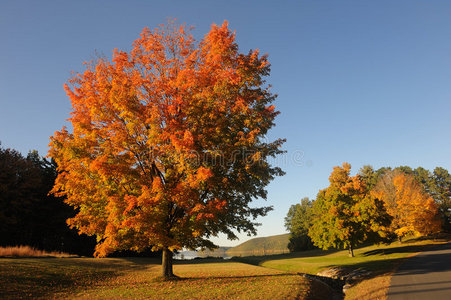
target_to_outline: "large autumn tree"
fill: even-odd
[[[322,249],[335,248],[348,248],[350,257],[354,256],[353,249],[362,242],[369,241],[382,241],[389,239],[387,227],[390,223],[390,218],[386,213],[382,202],[370,194],[365,184],[360,175],[350,176],[351,165],[348,163],[343,163],[342,167],[334,167],[329,179],[330,185],[326,189],[320,190],[313,204],[313,211],[312,224],[309,229],[308,234],[315,245]]]
[[[373,195],[383,200],[387,211],[393,218],[390,228],[400,239],[407,234],[425,235],[440,231],[441,225],[438,213],[438,207],[433,198],[427,193],[422,185],[415,179],[414,175],[407,174],[399,169],[387,172],[380,179],[372,191]]]
[[[101,257],[120,249],[142,250],[151,247],[155,250],[163,250],[163,277],[172,277],[172,251],[181,248],[215,247],[209,238],[223,232],[231,239],[236,238],[234,231],[255,234],[256,218],[267,213],[271,207],[253,208],[248,204],[257,197],[266,198],[265,186],[276,176],[284,174],[279,168],[271,166],[266,159],[279,153],[282,140],[266,142],[265,135],[274,124],[274,119],[278,113],[271,104],[275,98],[263,79],[269,75],[270,67],[266,55],[260,55],[258,50],[243,54],[238,51],[235,35],[225,22],[220,26],[213,25],[202,41],[197,42],[186,27],[171,24],[151,30],[145,28],[129,53],[115,50],[111,61],[104,57],[87,64],[84,73],[76,74],[65,87],[72,104],[71,118],[72,132],[64,128],[52,136],[49,155],[57,161],[60,173],[52,192],[67,197],[67,203],[78,209],[78,214],[67,222],[79,232],[97,236],[96,256]]]

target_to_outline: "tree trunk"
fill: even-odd
[[[352,245],[349,245],[348,251],[349,255],[349,257],[354,257],[353,249]]]
[[[402,243],[402,237],[400,236],[398,236],[398,239],[399,243]]]
[[[174,277],[173,270],[173,253],[168,248],[164,248],[162,252],[162,274],[163,278],[168,279],[170,279]]]

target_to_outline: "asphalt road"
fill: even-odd
[[[388,293],[388,300],[399,300],[403,299],[422,300],[440,300],[442,299],[451,300],[451,243],[447,243],[431,250],[423,252],[409,259],[401,265],[392,278]]]

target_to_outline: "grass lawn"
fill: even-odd
[[[396,242],[389,245],[376,245],[358,248],[354,252],[356,257],[348,257],[348,251],[328,251],[316,250],[293,253],[282,255],[235,258],[236,260],[256,265],[285,271],[315,274],[322,270],[334,267],[341,267],[352,270],[362,268],[372,273],[354,286],[346,294],[346,299],[385,299],[385,294],[390,282],[390,278],[391,274],[402,261],[407,257],[415,254],[437,244],[449,241],[449,237],[444,237],[439,239],[414,239],[408,240],[402,243]]]
[[[178,263],[174,267],[174,273],[182,279],[168,282],[159,279],[160,269],[159,262],[153,259],[137,258],[128,259],[58,258],[41,258],[15,259],[1,258],[0,263],[0,298],[18,299],[31,298],[83,298],[88,299],[97,298],[110,299],[114,298],[187,299],[191,298],[204,299],[304,299],[309,293],[310,281],[298,275],[284,271],[265,268],[237,262],[204,260],[197,262]]]
[[[315,274],[320,270],[339,266],[349,269],[362,268],[372,272],[346,292],[346,299],[384,299],[390,280],[391,274],[403,259],[434,245],[449,241],[449,236],[439,239],[415,239],[389,245],[363,247],[355,250],[355,258],[347,257],[347,251],[324,251],[318,250],[279,255],[236,258],[232,261],[206,259],[176,262],[173,272],[181,278],[174,281],[162,281],[159,276],[161,269],[159,260],[147,258],[110,258],[104,259],[82,258],[0,258],[0,299],[48,298],[111,299],[127,298],[136,299],[146,298],[152,299],[326,299],[331,293],[323,285],[298,275],[297,272]]]

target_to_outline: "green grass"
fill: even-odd
[[[399,260],[422,250],[435,242],[428,240],[419,240],[413,239],[402,243],[396,242],[389,245],[375,245],[359,248],[354,251],[356,257],[349,257],[347,250],[338,251],[334,250],[325,251],[321,250],[314,250],[285,254],[266,256],[255,256],[235,258],[238,261],[275,269],[293,272],[297,272],[315,274],[322,270],[333,267],[339,266],[352,269],[361,268],[371,271],[384,270],[399,262]]]
[[[303,299],[309,292],[310,282],[301,276],[288,272],[254,266],[237,262],[222,262],[218,260],[204,260],[197,262],[180,263],[174,266],[174,273],[179,276],[181,280],[169,281],[164,281],[159,278],[161,268],[158,261],[144,258],[124,259],[62,258],[37,258],[33,259],[0,259],[0,299],[47,298],[116,299],[122,298],[135,299],[147,298],[156,299],[183,299],[187,298],[210,299]]]
[[[287,253],[288,251],[287,246],[289,242],[289,234],[282,234],[273,236],[256,238],[249,240],[237,246],[231,248],[226,251],[227,255],[232,256],[238,256],[261,255],[266,255],[276,253]]]

